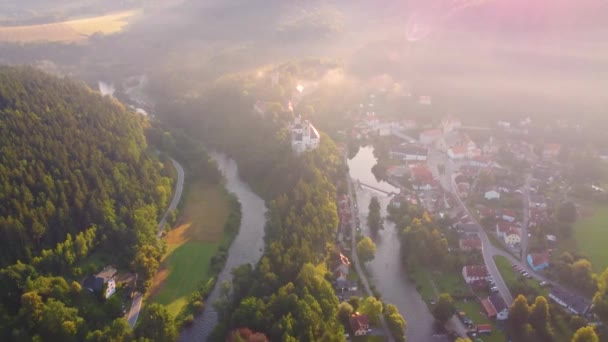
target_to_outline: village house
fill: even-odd
[[[481,280],[487,280],[489,274],[485,266],[479,265],[467,265],[469,266],[464,266],[462,270],[462,274],[464,279],[467,284],[471,284],[474,282]]]
[[[352,315],[350,319],[351,330],[352,330],[355,336],[362,336],[367,334],[368,333],[369,325],[369,320],[367,316],[366,315],[362,315],[357,312],[353,314]]]
[[[502,238],[504,239],[506,235],[512,231],[520,232],[520,228],[508,222],[502,221],[501,221],[496,224],[496,233],[497,237]]]
[[[481,250],[482,246],[481,241],[479,238],[465,238],[459,240],[459,248],[464,251]]]
[[[92,275],[86,278],[83,283],[83,287],[91,292],[102,293],[103,297],[106,299],[113,295],[116,291],[116,283],[115,278],[117,271],[114,267],[110,266],[106,266],[102,271],[95,275]]]
[[[498,293],[493,293],[488,297],[481,300],[482,307],[483,307],[487,317],[491,319],[496,319],[502,321],[508,319],[508,313],[509,315],[508,307],[506,303]]]
[[[509,312],[508,307],[504,300],[499,293],[493,293],[489,296],[489,300],[496,311],[496,319],[500,321],[503,321],[508,319]]]
[[[591,308],[591,302],[585,298],[578,295],[570,292],[558,286],[554,286],[549,294],[549,298],[570,312],[576,315],[586,315]]]
[[[390,157],[394,159],[398,159],[404,161],[426,161],[428,154],[428,149],[420,146],[412,145],[408,145],[404,146],[399,146],[398,148],[392,149],[389,153]]]
[[[538,272],[548,267],[549,265],[549,256],[548,252],[544,252],[540,253],[532,253],[528,254],[527,259],[528,263],[532,269],[536,272]]]
[[[413,181],[413,188],[417,190],[431,190],[434,186],[436,182],[431,171],[427,165],[421,164],[410,165],[410,171],[411,177]]]
[[[506,221],[512,223],[515,221],[517,215],[516,215],[515,211],[507,209],[503,209],[501,215],[501,219]]]
[[[500,192],[495,189],[491,189],[493,190],[489,190],[484,193],[484,198],[487,200],[495,200],[500,199]]]
[[[512,246],[521,243],[521,239],[520,230],[518,229],[511,228],[506,232],[504,236],[504,240],[506,244]]]

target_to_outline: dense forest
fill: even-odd
[[[172,191],[172,166],[159,160],[147,146],[143,133],[146,121],[110,98],[104,98],[78,82],[52,77],[34,69],[0,67],[0,265],[0,339],[6,341],[57,340],[66,341],[101,340],[102,335],[107,340],[127,338],[132,334],[127,322],[122,319],[126,289],[119,288],[117,294],[104,301],[79,285],[83,278],[106,266],[98,260],[106,260],[119,268],[139,272],[142,286],[154,272],[163,248],[156,236],[158,217],[165,208]]]

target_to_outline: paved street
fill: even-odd
[[[134,297],[129,311],[127,316],[127,320],[132,329],[133,328],[137,322],[141,307],[143,297],[141,293],[137,292]]]
[[[158,232],[157,234],[159,237],[163,230],[170,212],[175,210],[181,198],[183,192],[184,180],[184,170],[182,166],[175,160],[172,157],[171,160],[177,172],[177,179],[173,198],[170,204],[159,223],[158,228]],[[137,291],[134,295],[130,309],[127,315],[127,319],[132,329],[135,325],[139,315],[143,298],[142,294]]]

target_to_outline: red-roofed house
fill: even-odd
[[[532,253],[528,254],[527,259],[528,262],[532,269],[537,272],[549,266],[549,255],[546,251],[542,253]]]
[[[482,244],[481,245],[481,240],[478,238],[474,238],[472,239],[460,239],[459,241],[459,245],[460,249],[464,251],[481,250]]]
[[[485,266],[477,265],[471,265],[467,266],[464,266],[462,272],[463,277],[466,283],[469,284],[479,280],[486,280],[489,275],[487,270]]]
[[[463,146],[454,146],[456,147],[449,148],[447,152],[447,154],[451,159],[455,160],[464,159],[467,155],[467,148]]]
[[[359,313],[356,313],[351,316],[350,321],[351,328],[355,336],[359,336],[366,335],[368,331],[369,327],[369,321],[368,317],[364,315],[360,315]]]
[[[477,332],[481,334],[486,333],[486,334],[490,334],[492,332],[492,328],[491,325],[487,324],[479,324],[481,325],[477,325]]]
[[[486,298],[481,300],[481,303],[488,318],[495,318],[497,314],[496,310],[490,301],[489,298]]]

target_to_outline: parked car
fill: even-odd
[[[494,292],[499,292],[498,288],[495,286],[491,288],[491,291]]]

